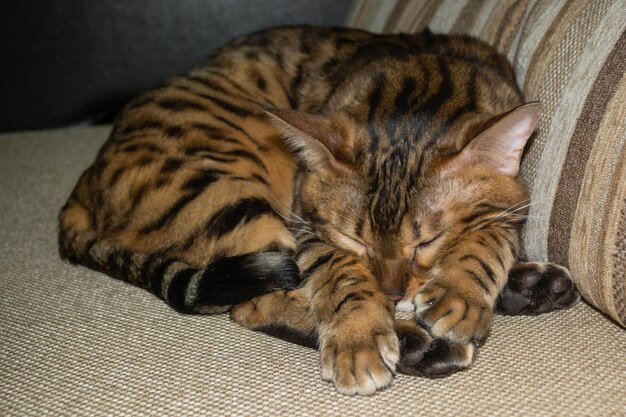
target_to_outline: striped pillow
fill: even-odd
[[[527,149],[522,164],[521,177],[530,185],[533,201],[525,234],[526,251],[533,260],[548,260],[570,267],[585,299],[626,327],[625,283],[626,279],[626,75],[626,11],[623,0],[419,0],[354,0],[347,25],[380,32],[416,32],[428,27],[434,32],[471,34],[492,45],[509,58],[527,99],[542,101],[543,107],[537,135]]]

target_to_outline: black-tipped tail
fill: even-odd
[[[210,264],[204,271],[199,281],[197,292],[197,299],[200,304],[209,305],[233,305],[276,290],[296,288],[300,282],[299,270],[295,262],[289,254],[278,252],[256,252],[237,256],[220,259]]]
[[[146,289],[165,301],[177,311],[187,313],[210,313],[223,312],[231,306],[279,289],[292,289],[297,287],[301,281],[297,265],[289,253],[277,252],[256,252],[218,259],[205,267],[197,268],[179,260],[160,253],[146,254],[130,252],[126,250],[113,250],[105,244],[86,245],[85,252],[79,255],[62,250],[62,257],[73,263],[77,263]]]
[[[164,300],[177,311],[185,313],[212,313],[226,310],[230,306],[276,290],[296,288],[300,282],[298,267],[289,254],[280,252],[254,252],[241,255],[219,259],[202,268],[194,268],[185,263],[155,254],[143,260],[137,281]]]

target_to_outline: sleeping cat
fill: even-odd
[[[377,35],[358,30],[314,27],[287,27],[263,31],[234,40],[213,53],[203,65],[134,100],[123,111],[92,166],[84,172],[60,215],[60,256],[147,289],[182,313],[213,313],[231,309],[231,318],[245,326],[320,347],[322,376],[344,394],[370,394],[391,384],[395,371],[438,377],[470,366],[479,342],[487,335],[496,306],[507,314],[532,314],[570,306],[578,296],[568,271],[553,264],[524,263],[520,235],[529,203],[528,193],[517,177],[522,151],[538,120],[539,103],[524,103],[508,62],[485,44],[467,37],[431,35]],[[416,320],[394,320],[394,300],[400,309],[415,310]]]

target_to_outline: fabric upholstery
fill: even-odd
[[[496,317],[491,335],[472,369],[438,381],[398,375],[392,387],[369,398],[352,398],[336,394],[331,384],[321,381],[316,352],[238,327],[225,316],[191,316],[179,314],[150,293],[85,268],[69,265],[59,260],[56,238],[56,217],[81,172],[91,162],[110,129],[106,127],[0,135],[0,378],[0,416],[231,416],[428,416],[626,416],[626,332],[583,303],[569,310],[533,317]]]
[[[586,299],[626,327],[626,144],[626,3],[622,0],[521,0],[490,1],[480,0],[369,1],[355,0],[347,24],[370,30],[386,32],[414,32],[429,28],[434,32],[471,34],[494,46],[512,62],[520,85],[528,101],[539,100],[542,104],[542,113],[536,135],[527,148],[522,165],[521,175],[531,189],[532,203],[525,235],[525,246],[531,260],[549,260],[569,267]]]

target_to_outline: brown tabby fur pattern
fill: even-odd
[[[468,37],[431,35],[377,35],[358,30],[310,27],[276,28],[239,38],[216,51],[204,64],[129,103],[91,167],[84,172],[60,215],[60,249],[63,257],[150,290],[178,311],[208,313],[231,309],[232,319],[245,326],[320,347],[322,376],[345,394],[370,394],[391,384],[395,370],[436,377],[470,366],[478,343],[487,336],[496,304],[512,315],[571,306],[577,295],[566,270],[542,264],[528,264],[509,277],[509,272],[523,257],[519,234],[527,212],[528,192],[516,177],[522,148],[537,123],[538,104],[525,104],[507,61],[487,46]],[[400,307],[416,311],[417,321],[394,321],[394,299]],[[534,297],[533,287],[540,286],[547,299]],[[516,286],[504,293],[508,277]],[[544,279],[548,267],[557,272]]]

